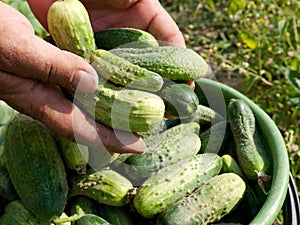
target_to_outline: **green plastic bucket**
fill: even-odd
[[[207,105],[221,114],[226,116],[226,107],[231,98],[235,98],[242,99],[247,102],[253,111],[259,126],[261,128],[263,137],[268,146],[267,149],[272,161],[273,170],[271,187],[269,192],[262,207],[255,218],[249,223],[252,225],[270,225],[274,222],[280,211],[283,205],[287,195],[289,180],[289,160],[284,140],[279,130],[273,120],[257,105],[247,97],[236,90],[226,85],[207,78],[201,78],[195,82],[195,91],[199,98],[200,102]]]

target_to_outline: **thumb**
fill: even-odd
[[[61,86],[69,90],[74,91],[78,86],[78,90],[83,92],[90,93],[96,89],[98,81],[98,77],[96,72],[91,65],[82,58],[81,57],[66,51],[61,50],[33,34],[31,30],[23,26],[16,26],[16,24],[8,24],[9,20],[6,25],[6,31],[1,34],[1,40],[0,47],[1,51],[0,58],[0,70],[8,72],[23,77],[36,79],[44,82]],[[15,39],[12,41],[12,36]]]

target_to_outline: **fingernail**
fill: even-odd
[[[87,71],[81,70],[77,71],[72,82],[72,85],[74,89],[84,93],[92,93],[96,90],[98,83],[98,77],[97,72],[93,69],[95,68],[89,67],[91,68]]]

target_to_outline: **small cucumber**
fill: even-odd
[[[68,169],[76,171],[79,174],[85,174],[86,172],[86,168],[88,161],[89,153],[89,149],[87,146],[75,143],[64,137],[60,135],[56,135],[55,137],[58,148],[59,149],[65,164]]]
[[[96,48],[94,37],[94,33],[90,22],[88,13],[84,5],[80,1],[76,0],[60,0],[53,3],[48,10],[47,19],[49,31],[57,47],[71,52],[80,56],[84,58],[88,61],[89,60],[90,52]]]
[[[134,64],[138,65],[159,74],[164,78],[171,80],[195,80],[199,79],[205,75],[208,70],[208,66],[204,59],[196,52],[191,49],[173,46],[161,46],[157,48],[116,48],[109,51],[121,57],[126,59]]]
[[[165,105],[165,116],[168,118],[175,119],[179,119],[177,118],[183,119],[191,117],[197,110],[197,106],[199,105],[199,101],[197,96],[193,91],[187,84],[182,83],[174,84],[174,83],[169,85],[165,85],[158,94],[164,101]]]
[[[133,201],[135,209],[145,218],[151,218],[174,204],[198,187],[203,182],[218,174],[222,167],[222,160],[218,155],[210,153],[199,154],[169,166],[165,167],[149,178],[139,187]]]
[[[166,166],[171,164],[176,163],[180,160],[184,159],[197,154],[201,146],[201,142],[198,133],[200,128],[197,123],[192,122],[185,124],[181,124],[171,128],[163,132],[160,136],[160,140],[157,140],[157,144],[151,147],[143,154],[133,154],[127,158],[125,162],[128,164],[126,172],[130,178],[134,180],[138,180],[142,178],[147,178],[155,173],[160,169]]]
[[[132,183],[120,174],[117,172],[108,168],[105,168],[99,171],[89,170],[86,174],[82,175],[78,175],[70,176],[69,179],[70,184],[69,197],[72,197],[80,195],[90,198],[100,203],[115,206],[122,206],[126,204],[126,198],[129,194],[133,187]]]
[[[176,204],[168,208],[157,217],[157,225],[197,225],[201,224],[205,225],[219,220],[230,212],[231,212],[233,208],[237,206],[240,201],[243,197],[246,188],[245,181],[237,175],[233,173],[222,173],[224,174],[216,175],[207,181],[189,195]]]
[[[101,49],[108,50],[115,48],[127,48],[132,47],[136,48],[155,47],[159,47],[159,43],[158,42],[152,34],[143,30],[132,28],[126,27],[123,27],[119,28],[111,28],[99,31],[94,34],[96,44],[97,48]]]
[[[259,178],[260,176],[264,176],[269,173],[268,169],[269,169],[269,161],[266,157],[266,153],[261,153],[258,149],[254,139],[254,135],[256,128],[255,118],[253,113],[251,109],[243,100],[239,99],[231,99],[231,100],[228,106],[228,117],[234,140],[236,147],[236,152],[238,159],[239,164],[245,175],[248,179],[255,180]]]
[[[87,214],[83,216],[78,219],[75,223],[75,225],[113,225],[111,224],[102,218],[96,215],[92,214]]]
[[[86,113],[97,121],[111,128],[134,132],[145,132],[159,124],[164,117],[165,106],[163,100],[156,94],[143,91],[126,89],[116,90],[112,88],[104,87],[101,83],[93,94],[88,95],[80,93],[73,94],[75,104],[82,108]]]
[[[99,75],[107,79],[116,84],[124,86],[129,88],[147,91],[151,92],[155,92],[160,90],[163,84],[163,80],[160,75],[154,72],[148,70],[132,63],[108,51],[102,49],[98,49],[91,52],[90,63],[95,69]]]

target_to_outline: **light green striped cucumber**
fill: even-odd
[[[58,0],[53,3],[48,10],[47,19],[48,24],[49,32],[55,42],[56,46],[61,49],[69,51],[82,57],[89,61],[90,53],[92,50],[96,49],[96,46],[94,38],[94,33],[90,22],[88,13],[83,4],[78,0]]]
[[[194,122],[190,122],[192,123],[181,124],[171,128],[165,131],[160,135],[159,139],[155,138],[156,142],[153,146],[149,146],[147,151],[142,154],[133,154],[127,158],[125,162],[128,164],[125,171],[131,179],[135,180],[143,178],[147,178],[155,173],[160,169],[166,166],[171,164],[176,163],[180,160],[190,157],[198,153],[201,146],[201,142],[198,134],[201,126]]]
[[[243,197],[246,188],[245,181],[237,175],[233,173],[224,173],[213,177],[207,181],[189,195],[176,204],[168,208],[157,217],[157,225],[198,225],[200,224],[205,225],[219,220],[229,213],[233,208],[237,206],[240,201]]]
[[[208,66],[206,62],[198,53],[191,49],[173,46],[161,46],[157,48],[116,48],[109,51],[121,57],[126,59],[131,62],[159,74],[163,77],[170,80],[195,80],[199,79],[205,75],[208,70]]]
[[[4,214],[0,217],[0,224],[3,225],[50,225],[52,221],[48,220],[43,220],[38,218],[29,211],[21,200],[16,200],[12,201],[6,205]]]
[[[236,152],[238,159],[239,164],[245,175],[249,179],[254,180],[269,173],[268,169],[270,168],[269,160],[266,155],[266,154],[259,151],[256,144],[254,139],[254,135],[256,128],[256,123],[254,115],[250,107],[243,100],[239,99],[231,99],[231,100],[228,106],[228,117],[233,135],[236,148]]]
[[[152,93],[138,90],[132,90],[126,89],[116,90],[99,85],[97,89],[93,94],[87,95],[78,92],[74,97],[74,102],[82,108],[89,115],[97,121],[111,128],[134,132],[143,132],[148,131],[159,123],[163,119],[165,106],[163,100],[158,96]]]
[[[133,64],[125,59],[118,56],[108,51],[101,49],[97,49],[91,53],[90,61],[91,65],[95,68],[99,75],[107,79],[116,84],[124,86],[128,88],[136,89],[153,92],[159,91],[163,85],[163,81],[162,77],[158,74],[134,64]]]
[[[132,183],[120,174],[117,172],[108,168],[103,169],[98,171],[90,170],[84,175],[78,175],[70,176],[69,179],[70,184],[69,197],[81,195],[88,197],[98,202],[113,206],[122,206],[126,204],[126,198],[129,194],[133,187]]]
[[[58,147],[63,158],[65,164],[68,169],[76,171],[79,174],[85,174],[89,156],[89,149],[87,146],[75,143],[68,139],[60,135],[56,135],[55,137]]]
[[[61,215],[66,205],[68,188],[64,164],[61,156],[51,132],[47,129],[45,125],[40,122],[22,114],[17,114],[8,126],[5,138],[5,150],[4,154],[6,162],[6,167],[12,182],[17,192],[25,207],[35,215],[42,219],[50,219]]]
[[[134,207],[143,217],[150,218],[166,209],[174,204],[198,187],[203,182],[218,174],[222,167],[222,160],[217,154],[209,153],[204,154],[199,154],[169,166],[165,167],[149,178],[139,187],[133,201]]]
[[[153,35],[146,31],[134,28],[124,27],[120,27],[118,28],[113,28],[105,29],[97,32],[96,31],[94,35],[97,48],[100,49],[109,50],[115,48],[127,48],[132,47],[136,48],[155,47],[159,47],[159,43],[158,42]]]

